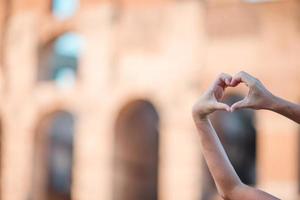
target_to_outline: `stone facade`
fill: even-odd
[[[220,72],[235,73],[241,70],[247,71],[260,78],[271,91],[278,95],[295,102],[299,102],[300,94],[299,86],[300,62],[300,6],[297,0],[286,0],[263,3],[249,3],[237,0],[215,0],[207,1],[187,0],[183,1],[173,0],[130,0],[116,1],[82,0],[79,10],[75,16],[65,21],[59,21],[51,15],[51,1],[27,0],[0,0],[0,54],[1,121],[2,127],[1,144],[1,195],[3,200],[27,200],[32,189],[32,173],[36,130],[41,120],[46,116],[61,110],[65,110],[75,115],[78,119],[75,126],[72,200],[110,200],[113,196],[113,173],[114,128],[118,114],[128,102],[145,99],[153,104],[160,116],[158,198],[164,200],[200,199],[202,182],[201,153],[198,139],[190,114],[191,106],[197,97]],[[299,199],[298,156],[298,125],[276,114],[260,110],[257,115],[258,142],[257,153],[258,186],[283,199],[294,200]],[[39,48],[45,46],[60,35],[69,31],[76,32],[84,39],[84,52],[80,58],[78,78],[74,87],[69,90],[61,90],[51,82],[37,82]],[[237,88],[238,93],[243,89]]]

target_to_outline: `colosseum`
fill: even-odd
[[[208,200],[219,199],[202,158],[200,144],[191,116],[191,105],[220,72],[234,74],[243,70],[255,75],[275,94],[294,102],[300,102],[300,2],[295,0],[78,0],[0,0],[0,113],[1,169],[0,173],[1,187],[1,200],[198,200]],[[272,112],[244,110],[236,113],[217,113],[213,118],[222,141],[241,179],[285,200],[296,200],[300,198],[299,125]],[[244,96],[248,90],[243,86],[229,90],[226,100],[231,103]]]

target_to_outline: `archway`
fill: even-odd
[[[33,174],[33,178],[31,199],[36,200],[71,200],[72,171],[73,163],[73,148],[75,119],[72,114],[64,111],[59,111],[42,119],[37,129],[35,140]]]
[[[150,102],[143,100],[136,100],[126,105],[120,112],[116,122],[115,131],[114,174],[114,189],[113,187],[114,200],[154,200],[158,199],[158,179],[159,147],[159,116],[154,106]]]

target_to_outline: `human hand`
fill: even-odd
[[[247,73],[242,71],[235,75],[231,80],[230,84],[229,84],[231,87],[235,87],[242,82],[246,84],[246,85],[249,89],[249,91],[246,97],[242,100],[235,103],[231,106],[231,112],[235,111],[236,110],[244,108],[259,109],[271,109],[271,107],[274,101],[275,97],[271,92],[267,90],[264,86],[259,80]]]
[[[230,111],[230,107],[226,104],[219,102],[223,96],[224,94],[225,89],[229,86],[232,80],[232,78],[230,75],[222,73],[210,87],[197,101],[194,105],[193,108],[193,116],[196,121],[203,119],[204,119],[211,113],[217,110],[223,110]]]

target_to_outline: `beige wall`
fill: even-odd
[[[200,92],[204,90],[217,74],[221,72],[235,73],[241,70],[249,71],[258,77],[275,93],[294,101],[299,100],[299,36],[300,32],[299,19],[299,5],[294,1],[280,1],[272,3],[250,5],[236,1],[215,1],[211,3],[201,3],[195,0],[181,1],[158,1],[141,7],[131,6],[119,7],[107,1],[86,1],[77,16],[67,22],[57,22],[47,12],[46,6],[37,4],[38,1],[14,1],[14,11],[11,15],[6,28],[6,39],[4,44],[6,89],[2,95],[1,111],[3,122],[3,139],[2,194],[3,200],[25,200],[30,190],[31,172],[35,129],[43,116],[56,110],[65,109],[76,115],[79,119],[76,127],[73,197],[78,200],[111,199],[112,173],[113,126],[118,113],[128,101],[141,98],[150,100],[157,108],[162,120],[160,142],[160,174],[159,181],[160,199],[166,200],[199,199],[201,181],[200,148],[190,115],[190,107]],[[258,111],[258,185],[284,199],[291,200],[297,199],[297,136],[298,126],[286,119],[265,111]],[[85,51],[81,59],[78,82],[73,90],[61,91],[51,83],[36,84],[35,78],[37,66],[37,47],[67,30],[73,30],[85,39]],[[121,1],[126,5],[136,5],[134,1]],[[120,15],[113,17],[120,10]]]

